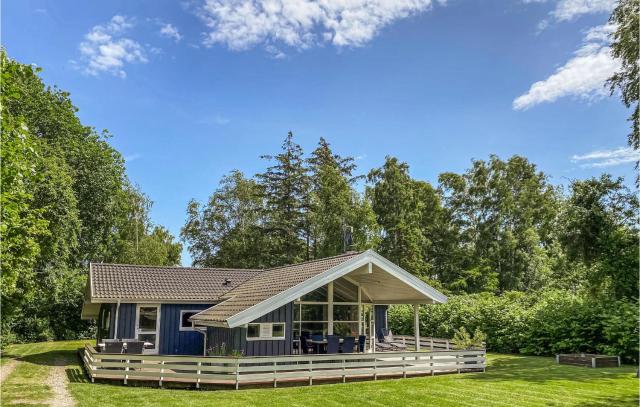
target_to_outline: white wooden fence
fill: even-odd
[[[433,374],[443,372],[459,372],[469,370],[485,369],[486,355],[484,350],[461,350],[422,352],[393,352],[319,355],[296,355],[272,357],[205,357],[111,354],[97,352],[92,346],[87,345],[81,353],[85,368],[92,381],[96,379],[108,379],[123,380],[125,384],[130,380],[157,381],[159,386],[168,381],[195,384],[198,389],[201,384],[232,385],[237,389],[240,384],[272,383],[275,388],[279,382],[292,381],[303,381],[313,385],[313,379],[331,379],[344,381],[348,378],[371,378],[375,380],[380,376],[399,376]]]
[[[455,341],[451,339],[447,339],[428,337],[420,337],[420,347],[423,351],[427,350],[431,351],[448,350],[452,350],[459,349],[456,345]],[[408,349],[415,349],[415,345],[416,341],[414,336],[398,335],[393,335],[393,341],[405,344]]]

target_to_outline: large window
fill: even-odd
[[[252,323],[247,325],[247,340],[285,340],[285,323]]]
[[[356,336],[360,333],[359,324],[359,303],[358,286],[345,279],[341,278],[334,281],[330,289],[328,285],[319,288],[303,296],[294,303],[294,338],[303,335],[308,337],[319,334],[324,336],[328,335],[332,325],[333,334],[341,336]],[[329,298],[331,291],[333,295]]]
[[[108,337],[110,333],[111,308],[111,304],[103,304],[100,310],[99,316],[98,331],[98,339],[99,341]]]

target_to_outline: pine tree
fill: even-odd
[[[282,146],[282,152],[274,156],[266,155],[261,158],[276,162],[265,171],[257,176],[263,191],[265,203],[264,215],[265,221],[262,229],[268,242],[267,258],[266,262],[271,265],[291,264],[310,257],[309,248],[309,241],[310,237],[308,216],[310,182],[301,146],[294,142],[293,133],[289,132]]]

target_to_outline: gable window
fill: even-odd
[[[192,323],[192,322],[188,320],[194,315],[200,312],[201,311],[193,310],[182,310],[180,313],[180,325],[179,330],[182,331],[193,331],[194,329]]]
[[[247,327],[247,340],[285,340],[285,323],[250,323]]]

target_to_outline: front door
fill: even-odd
[[[143,352],[147,354],[158,354],[159,350],[159,339],[160,317],[160,305],[148,304],[137,304],[136,323],[136,338],[147,343]]]

